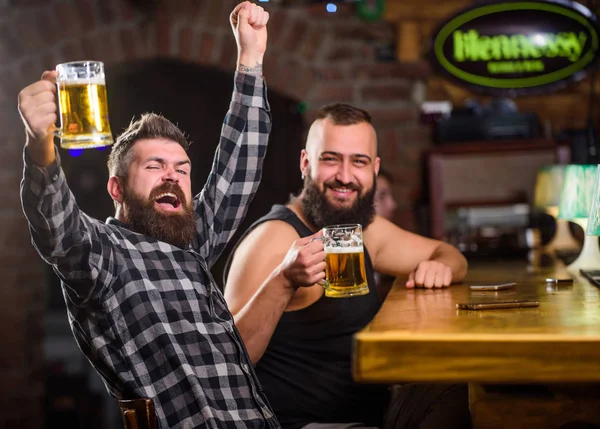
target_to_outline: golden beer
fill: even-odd
[[[110,129],[103,62],[93,61],[76,61],[57,65],[56,70],[58,74],[57,80],[61,128],[54,133],[61,139],[61,147],[71,149],[100,147],[109,145],[113,143],[113,137]]]
[[[326,249],[326,273],[327,285],[325,295],[329,297],[346,297],[362,295],[369,293],[364,262],[364,252],[362,247],[350,247],[348,248],[330,248]]]
[[[113,143],[108,117],[108,109],[105,83],[92,80],[87,81],[59,82],[59,91],[61,126],[61,148],[87,148],[105,146]]]

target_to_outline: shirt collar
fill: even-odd
[[[107,218],[105,223],[111,225],[113,225],[126,228],[133,231],[130,225],[126,223],[122,222],[114,217],[111,216]]]

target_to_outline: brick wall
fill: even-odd
[[[42,322],[44,306],[44,269],[30,244],[26,224],[21,213],[18,190],[22,167],[23,130],[16,108],[17,92],[60,62],[82,59],[95,59],[110,64],[143,58],[170,57],[231,70],[235,63],[235,45],[227,20],[235,0],[181,0],[160,2],[153,14],[142,13],[123,0],[0,0],[0,125],[3,137],[0,154],[4,168],[0,169],[3,203],[0,210],[1,261],[3,265],[0,307],[0,336],[3,340],[0,350],[0,427],[41,427],[43,388]],[[305,116],[308,124],[316,108],[325,103],[337,101],[349,102],[371,111],[379,134],[380,152],[386,167],[398,178],[394,191],[399,204],[397,222],[408,229],[416,229],[412,206],[420,191],[420,155],[429,143],[429,131],[417,123],[418,81],[425,79],[430,71],[424,63],[399,64],[377,62],[375,53],[376,45],[394,40],[393,28],[383,23],[362,23],[350,9],[340,8],[337,14],[325,14],[322,7],[280,9],[266,5],[272,16],[269,32],[269,48],[264,66],[269,87],[306,102],[309,108]]]

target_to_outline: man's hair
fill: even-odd
[[[144,139],[154,139],[159,138],[171,140],[182,146],[184,150],[188,150],[190,144],[181,130],[173,123],[161,115],[153,113],[145,113],[137,120],[133,120],[127,128],[119,136],[113,146],[107,162],[110,176],[115,176],[126,179],[129,166],[131,162],[130,150],[137,141]]]
[[[317,115],[316,120],[324,119],[328,119],[332,121],[334,125],[352,125],[365,122],[370,124],[372,121],[371,116],[367,111],[347,104],[336,103],[323,106],[318,112]]]

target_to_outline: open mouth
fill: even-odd
[[[170,211],[178,210],[181,204],[180,200],[175,194],[166,192],[167,193],[162,193],[158,195],[155,199],[155,201],[161,208],[165,210]]]

